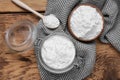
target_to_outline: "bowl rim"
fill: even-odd
[[[84,3],[77,5],[72,11],[68,17],[68,27],[67,25],[68,29],[68,30],[72,36],[76,39],[80,41],[86,42],[90,42],[98,38],[102,33],[104,29],[105,22],[104,21],[104,17],[100,9],[95,5],[88,3]],[[77,37],[71,29],[71,25],[69,24],[72,22],[70,22],[73,12],[77,9],[79,9],[77,8],[81,6],[89,6],[96,9],[96,11],[100,14],[102,18],[103,24],[102,28],[99,34],[95,37],[93,39],[85,40],[79,37]]]

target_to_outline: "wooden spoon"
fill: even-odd
[[[45,16],[32,9],[24,3],[19,0],[12,0],[14,3],[23,8],[31,12],[39,17],[43,20],[44,25],[48,28],[53,29],[57,28],[60,24],[60,22],[58,18],[54,15],[52,14]],[[52,20],[51,21],[51,19],[52,19]]]

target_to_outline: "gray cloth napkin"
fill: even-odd
[[[105,27],[103,32],[100,38],[100,40],[104,43],[111,43],[120,53],[120,14],[119,9],[120,11],[120,0],[106,0],[106,2],[102,10],[104,16],[105,22]]]
[[[50,30],[46,28],[43,24],[42,20],[40,20],[40,21],[37,28],[38,32],[37,37],[37,39],[35,43],[35,53],[37,58],[38,64],[39,70],[40,68],[40,73],[42,80],[81,80],[88,76],[92,71],[94,66],[96,54],[96,46],[94,41],[92,42],[86,43],[78,41],[77,40],[73,38],[74,40],[77,52],[76,59],[79,59],[77,60],[81,62],[75,67],[73,67],[73,69],[65,73],[61,74],[55,74],[48,72],[50,71],[45,70],[43,66],[41,64],[39,60],[39,54],[41,54],[40,52],[41,38],[43,39],[50,34],[59,32],[63,32],[64,30],[64,33],[68,35],[70,37],[72,37],[68,31],[67,26],[67,20],[69,15],[73,8],[75,8],[76,5],[83,3],[89,3],[94,4],[100,8],[102,8],[103,4],[104,4],[104,0],[82,0],[84,1],[76,0],[48,0],[48,3],[45,15],[53,14],[57,16],[60,19],[61,23],[61,24],[58,29],[54,30]]]

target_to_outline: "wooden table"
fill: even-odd
[[[36,56],[35,58],[34,50],[32,49],[28,51],[24,52],[17,54],[19,53],[11,53],[8,49],[5,44],[4,35],[5,32],[11,25],[12,24],[19,20],[21,20],[28,19],[32,21],[36,24],[38,23],[39,19],[39,18],[34,15],[33,14],[26,11],[18,7],[11,2],[11,0],[0,0],[0,80],[41,80],[36,61]],[[96,40],[97,42],[97,55],[95,67],[93,73],[84,80],[120,80],[120,52],[118,52],[109,44],[104,44]],[[46,0],[21,0],[24,2],[34,9],[42,13],[43,11],[44,13],[46,4]],[[110,78],[114,78],[115,79],[110,79]]]

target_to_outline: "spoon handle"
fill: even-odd
[[[31,12],[39,17],[43,19],[44,16],[31,8],[24,3],[19,0],[12,0],[14,3],[23,8]]]

